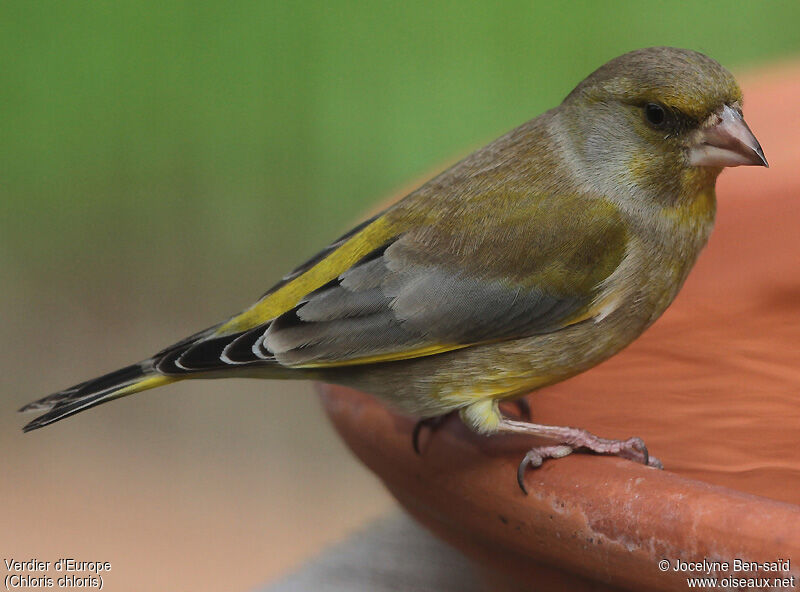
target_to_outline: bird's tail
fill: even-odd
[[[152,361],[147,361],[129,366],[71,387],[30,403],[21,408],[19,412],[38,411],[47,411],[23,427],[25,432],[37,429],[104,402],[181,380],[180,377],[162,375],[153,370]]]

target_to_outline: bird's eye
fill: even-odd
[[[665,109],[662,105],[655,103],[647,103],[645,106],[645,117],[650,124],[655,127],[661,127],[667,121],[667,114]]]

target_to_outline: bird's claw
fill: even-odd
[[[412,434],[412,443],[413,449],[417,455],[421,455],[420,444],[420,434],[423,427],[428,427],[432,432],[437,430],[446,419],[447,415],[442,415],[418,420],[413,429]]]
[[[647,447],[642,439],[638,437],[632,437],[625,441],[621,442],[621,449],[615,455],[658,469],[663,469],[663,464],[658,458],[650,456]]]
[[[572,453],[574,450],[571,446],[564,444],[559,445],[534,447],[528,451],[518,467],[517,478],[520,489],[527,495],[527,490],[524,484],[524,479],[525,473],[528,468],[534,469],[540,467],[545,459],[550,458],[554,459],[564,457]]]

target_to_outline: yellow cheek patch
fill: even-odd
[[[217,336],[249,330],[272,320],[295,306],[303,297],[337,277],[394,235],[395,229],[383,218],[379,218],[307,271],[272,293],[268,295],[245,311],[219,327],[215,333]]]

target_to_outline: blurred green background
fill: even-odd
[[[245,382],[186,384],[103,407],[24,438],[13,410],[27,400],[140,358],[247,305],[290,268],[335,238],[379,199],[552,106],[593,69],[624,51],[649,45],[677,45],[705,52],[737,71],[800,54],[800,3],[796,2],[451,2],[137,2],[3,2],[0,6],[0,262],[2,326],[0,445],[7,455],[0,498],[13,522],[0,533],[0,551],[8,555],[88,554],[115,563],[114,589],[172,589],[190,581],[193,589],[244,589],[281,573],[324,544],[392,505],[377,483],[350,459],[324,420],[308,385]],[[222,554],[247,566],[223,574],[213,560]],[[155,568],[159,586],[147,586]]]

